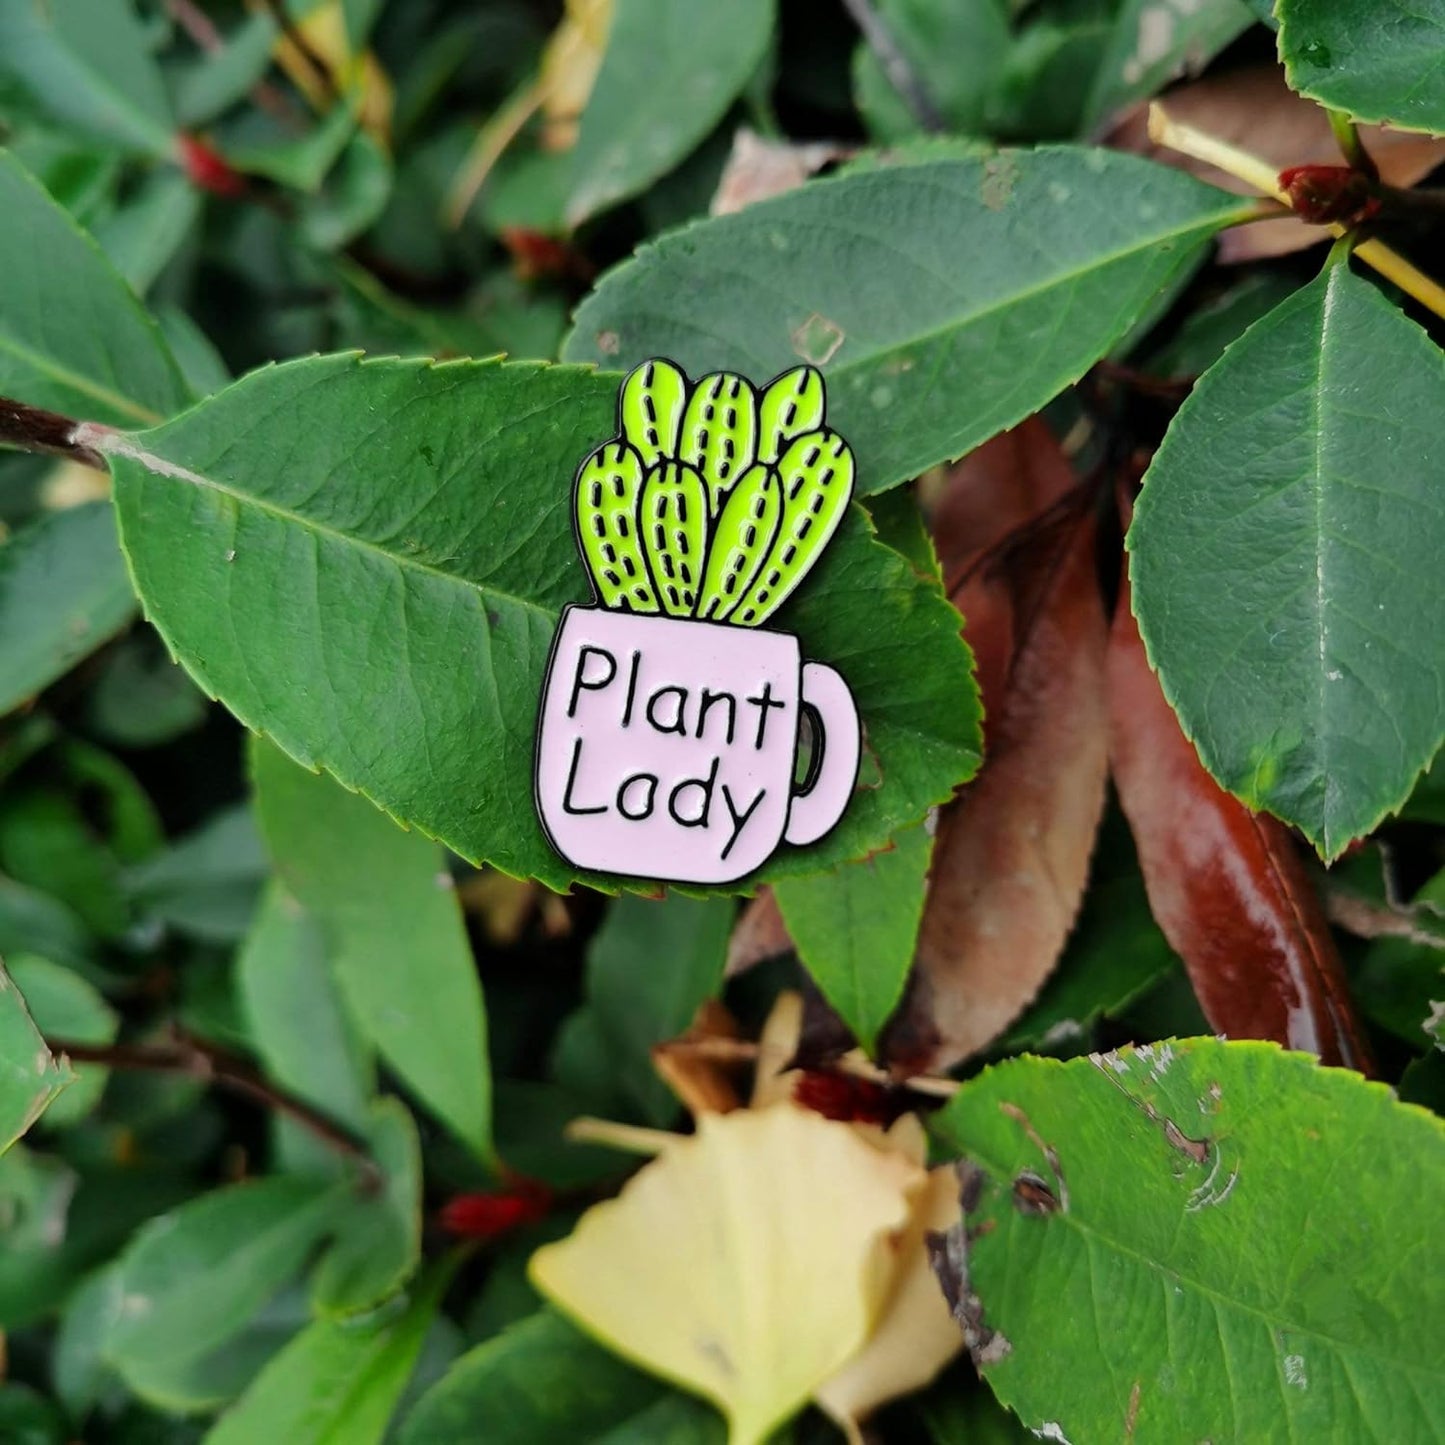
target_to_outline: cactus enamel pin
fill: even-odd
[[[824,378],[810,366],[788,371],[760,391],[743,377],[720,372],[691,383],[676,365],[655,358],[628,374],[619,394],[619,432],[583,459],[575,478],[574,519],[579,551],[592,580],[595,604],[567,607],[557,627],[544,685],[536,747],[536,802],[544,830],[557,852],[579,868],[665,881],[710,884],[732,883],[754,871],[784,842],[803,846],[822,838],[840,819],[856,783],[861,747],[859,716],[847,685],[833,667],[803,659],[796,636],[763,626],[804,579],[840,523],[853,492],[854,458],[845,441],[826,426]],[[808,725],[807,764],[800,782],[796,777],[805,718]]]

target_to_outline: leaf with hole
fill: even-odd
[[[1445,1316],[1438,1306],[1443,1244],[1431,1216],[1416,1203],[1445,1189],[1445,1125],[1423,1110],[1398,1103],[1389,1089],[1267,1044],[1201,1038],[1142,1046],[1065,1062],[1025,1057],[998,1065],[969,1083],[933,1120],[940,1142],[964,1155],[966,1220],[950,1238],[939,1272],[992,1389],[1036,1434],[1091,1445],[1096,1441],[1433,1439],[1445,1428]]]

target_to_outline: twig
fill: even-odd
[[[886,77],[925,131],[940,132],[946,128],[943,116],[924,84],[899,46],[887,25],[877,13],[870,0],[844,0],[844,4],[882,68]]]
[[[182,1074],[249,1098],[296,1123],[335,1150],[356,1162],[369,1188],[380,1184],[382,1174],[364,1144],[348,1130],[300,1098],[264,1080],[244,1064],[194,1040],[183,1037],[168,1045],[96,1045],[59,1038],[46,1038],[46,1044],[52,1053],[66,1055],[72,1063],[99,1065],[117,1070]]]
[[[1364,175],[1373,182],[1379,182],[1379,173],[1375,161],[1365,148],[1355,123],[1346,113],[1325,106],[1331,128],[1341,152],[1352,168]]]
[[[1352,893],[1334,890],[1326,895],[1327,915],[1333,923],[1360,938],[1372,939],[1389,937],[1402,938],[1413,943],[1445,951],[1445,936],[1421,926],[1413,910],[1399,909],[1380,905]]]
[[[1279,187],[1277,171],[1268,162],[1193,127],[1172,119],[1163,105],[1155,101],[1149,111],[1149,137],[1155,143],[1208,164],[1243,181],[1270,197],[1287,204],[1289,199]],[[1445,288],[1381,241],[1363,240],[1353,253],[1439,317],[1445,318]],[[1333,223],[1326,228],[1337,237],[1345,234],[1346,226]]]
[[[0,446],[9,446],[30,452],[56,455],[98,470],[105,470],[105,464],[99,452],[87,445],[77,442],[74,438],[79,423],[71,418],[9,398],[0,397]]]

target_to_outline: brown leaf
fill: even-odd
[[[732,147],[710,207],[711,215],[724,215],[798,187],[823,167],[852,153],[850,149],[834,143],[824,142],[799,143],[768,140],[745,126],[735,133]]]
[[[1340,960],[1320,902],[1287,828],[1275,818],[1254,813],[1214,782],[1183,733],[1148,662],[1132,611],[1126,578],[1118,601],[1109,648],[1110,752],[1115,786],[1132,829],[1152,911],[1170,944],[1184,962],[1209,1025],[1229,1037],[1266,1039],[1317,1054],[1324,1063],[1369,1070],[1368,1052],[1346,990]]]
[[[956,468],[936,517],[937,544],[953,599],[965,617],[965,634],[975,651],[985,714],[985,763],[976,780],[941,812],[915,967],[904,1003],[885,1032],[880,1055],[898,1073],[937,1072],[987,1045],[1029,1004],[1055,965],[1078,911],[1104,801],[1107,760],[1104,676],[1107,630],[1097,583],[1094,516],[1056,440],[1042,421],[1035,419],[985,445]]]
[[[730,937],[724,975],[730,979],[760,963],[792,953],[794,947],[771,889],[763,888],[745,906],[739,915]]]
[[[1260,65],[1229,71],[1186,84],[1168,92],[1166,102],[1170,118],[1197,128],[1272,162],[1276,169],[1313,164],[1339,164],[1342,159],[1324,109],[1289,90],[1279,65]],[[1445,161],[1445,139],[1373,126],[1360,126],[1361,138],[1387,184],[1405,188],[1415,185]],[[1285,254],[1332,239],[1329,231],[1286,216],[1223,231],[1218,254],[1224,262],[1241,262]],[[1152,145],[1147,135],[1147,103],[1130,111],[1109,134],[1109,144],[1188,170],[1215,185],[1236,193],[1250,194],[1247,184],[1197,160]]]

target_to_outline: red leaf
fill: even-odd
[[[1169,943],[1185,962],[1195,993],[1212,1028],[1231,1037],[1268,1039],[1319,1055],[1321,1061],[1369,1071],[1369,1054],[1347,993],[1339,957],[1318,898],[1287,828],[1275,818],[1254,813],[1214,782],[1183,733],[1148,662],[1132,610],[1126,578],[1115,615],[1109,653],[1111,765],[1120,801],[1132,828],[1152,910]]]
[[[1057,962],[1078,911],[1105,796],[1107,750],[1104,675],[1107,627],[1097,584],[1093,511],[1061,449],[1042,420],[1033,419],[982,447],[955,469],[935,526],[941,561],[975,655],[985,714],[985,763],[975,781],[941,812],[915,967],[906,999],[882,1038],[881,1055],[898,1073],[938,1071],[977,1051],[997,1036],[1031,1001]]]

